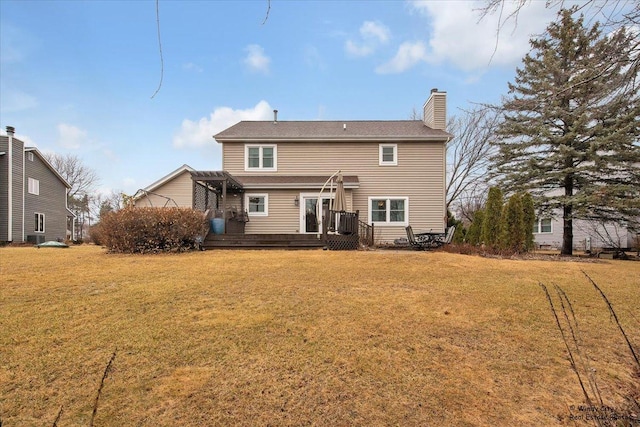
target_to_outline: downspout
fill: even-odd
[[[8,212],[8,228],[7,241],[12,243],[13,237],[12,233],[13,213],[13,196],[12,192],[13,180],[13,161],[12,148],[13,142],[14,128],[9,126],[8,125],[6,129],[8,137],[8,198],[7,202]]]
[[[28,183],[26,181],[25,159],[24,146],[22,152],[22,172],[23,170],[22,179],[22,231],[21,240],[23,243],[26,239],[25,238],[25,187]]]
[[[447,137],[444,146],[444,158],[443,165],[444,171],[443,175],[444,179],[443,187],[444,195],[444,230],[446,233],[447,229],[448,216],[447,209],[447,169],[446,171],[447,163],[447,144],[451,141],[452,137]]]

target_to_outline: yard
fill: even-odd
[[[325,425],[329,426],[426,425],[479,426],[512,425],[593,425],[569,419],[588,415],[582,391],[540,282],[546,284],[557,304],[553,283],[561,286],[571,301],[581,333],[580,348],[588,355],[609,415],[628,408],[623,396],[640,396],[632,355],[604,301],[581,270],[587,273],[605,292],[638,355],[640,351],[640,262],[604,261],[598,263],[500,260],[435,252],[212,251],[174,255],[136,256],[107,254],[95,245],[61,249],[0,248],[0,424],[4,426],[89,426],[95,409],[95,426]]]

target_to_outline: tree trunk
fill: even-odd
[[[563,207],[563,242],[561,251],[561,255],[572,255],[573,239],[572,214],[572,202],[566,200]],[[564,181],[565,196],[570,200],[573,195],[573,176],[571,172],[565,176]],[[569,167],[572,166],[572,159],[568,157],[565,163],[565,167]]]
[[[572,205],[565,205],[563,211],[563,241],[562,246],[561,255],[572,255],[573,239],[572,216]]]

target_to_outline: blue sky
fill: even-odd
[[[0,124],[4,135],[5,126],[14,126],[19,137],[42,151],[77,155],[101,177],[99,192],[122,191],[130,195],[185,163],[199,170],[218,170],[221,166],[221,150],[211,136],[240,120],[268,120],[278,108],[280,120],[388,120],[409,119],[414,108],[419,112],[432,87],[448,92],[448,113],[452,115],[476,102],[497,102],[505,92],[523,55],[528,51],[528,37],[543,31],[556,12],[545,8],[545,1],[533,1],[515,26],[507,23],[496,43],[497,15],[479,22],[478,1],[273,1],[265,24],[268,1],[158,1],[164,70],[162,87],[152,100],[161,76],[155,1],[56,1],[0,0]]]

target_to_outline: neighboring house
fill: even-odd
[[[573,250],[587,250],[592,251],[604,248],[637,248],[640,243],[638,234],[616,224],[593,221],[573,219]],[[538,219],[534,227],[534,239],[537,246],[558,249],[562,248],[563,232],[563,223],[561,211],[558,210],[556,218],[546,218]]]
[[[24,147],[24,142],[14,136],[15,132],[14,128],[7,126],[7,136],[0,136],[0,242],[29,242],[38,243],[50,240],[61,240],[70,238],[72,231],[68,230],[67,224],[72,224],[74,215],[67,207],[67,194],[70,186],[58,172],[53,168],[35,147]]]
[[[572,223],[573,227],[573,250],[579,250],[590,251],[605,248],[634,248],[639,246],[638,234],[633,232],[622,226],[612,223],[605,223],[601,221],[578,219],[574,219]],[[535,244],[539,247],[546,247],[561,250],[563,238],[563,222],[561,209],[555,209],[550,216],[538,218],[533,230]],[[563,194],[564,189],[555,189],[544,193],[548,196],[557,196]]]
[[[135,205],[163,206],[168,197],[181,206],[189,206],[189,193],[193,207],[215,207],[249,212],[244,232],[248,234],[315,234],[320,232],[316,215],[318,202],[327,205],[329,201],[328,189],[320,196],[320,190],[330,176],[339,170],[343,174],[347,211],[358,211],[360,220],[375,226],[375,241],[389,242],[406,236],[405,227],[410,224],[417,230],[444,231],[446,219],[445,200],[446,143],[453,137],[446,130],[446,93],[433,89],[423,108],[423,120],[384,121],[277,121],[277,110],[272,121],[243,121],[213,136],[222,146],[222,172],[198,172],[185,165],[136,194]],[[213,206],[210,202],[214,193],[226,201],[221,205]],[[188,183],[187,172],[194,183]]]

